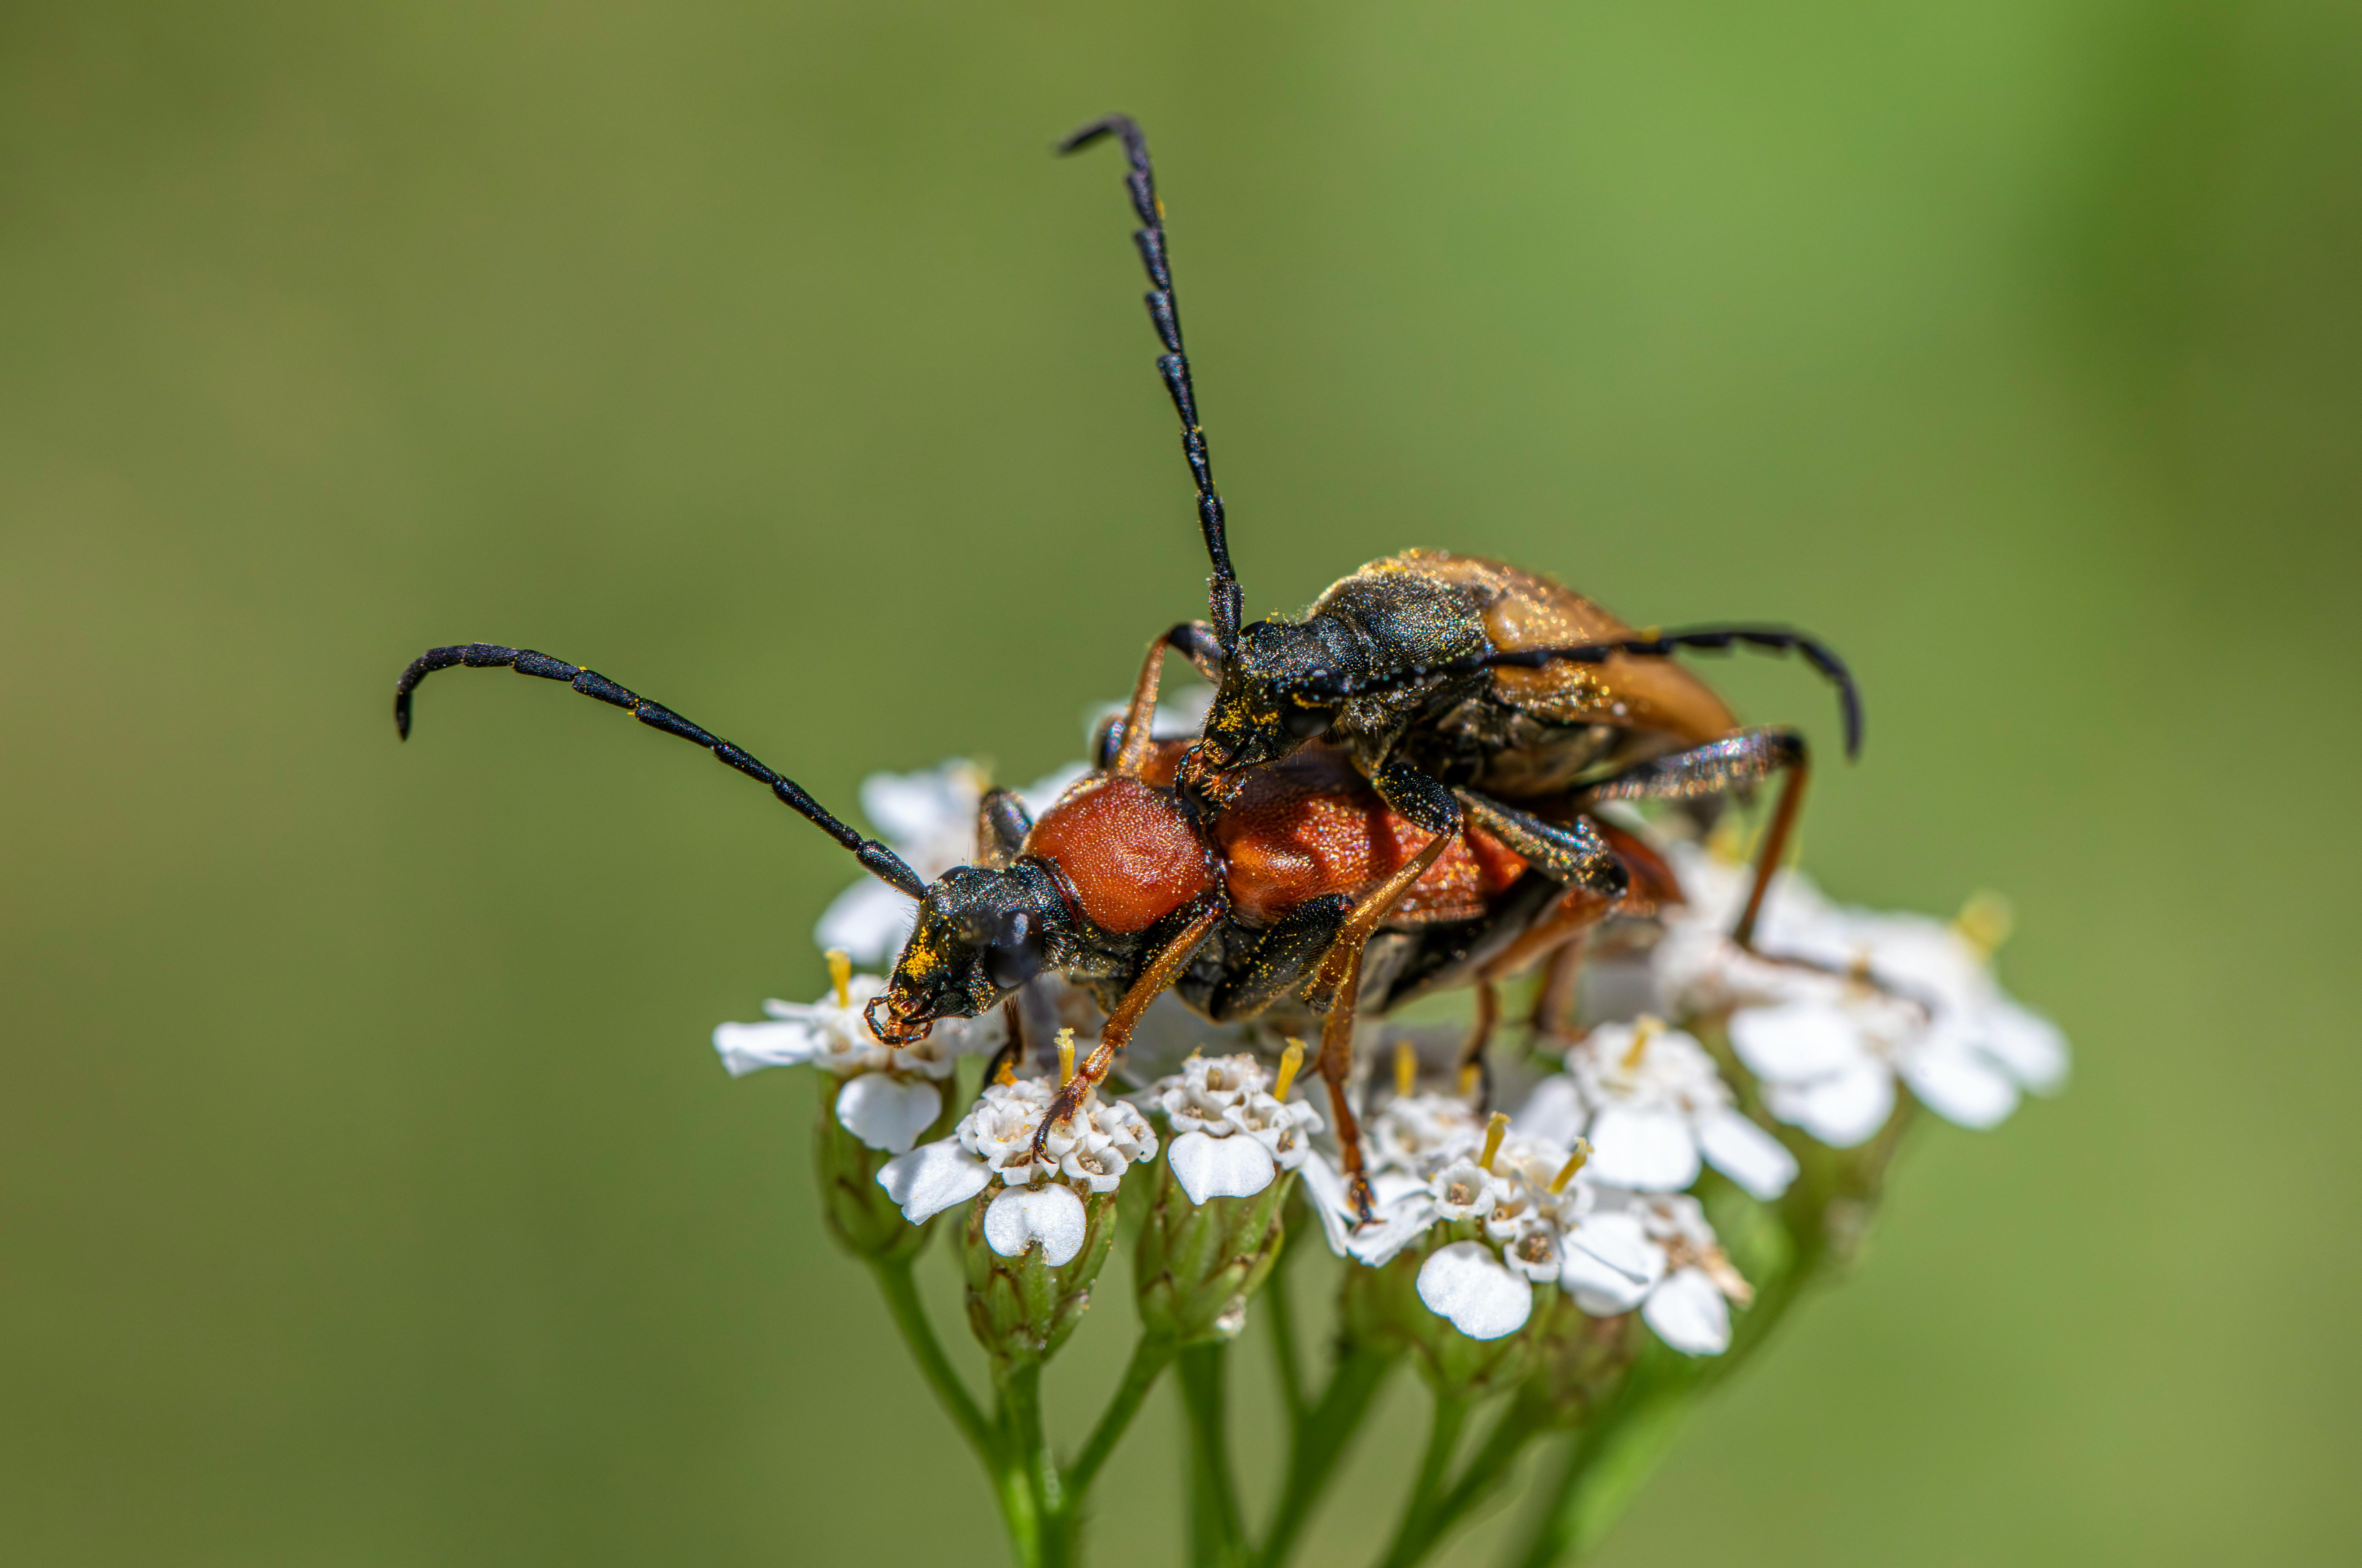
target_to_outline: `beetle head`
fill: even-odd
[[[1054,877],[1038,864],[1021,861],[1004,868],[956,867],[929,887],[920,903],[917,921],[883,992],[872,1000],[866,1014],[874,1033],[891,1045],[922,1039],[938,1018],[978,1016],[1051,966],[1073,922]]]
[[[1298,622],[1266,620],[1242,627],[1235,650],[1226,661],[1199,746],[1198,767],[1218,775],[1280,760],[1327,731],[1342,704],[1335,687],[1352,668],[1352,650],[1338,646],[1335,629],[1325,621]]]

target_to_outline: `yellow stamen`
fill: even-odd
[[[1643,1014],[1636,1021],[1632,1042],[1621,1059],[1620,1066],[1627,1072],[1637,1070],[1651,1040],[1666,1028],[1662,1021],[1651,1015]]]
[[[1397,1098],[1407,1098],[1414,1092],[1418,1066],[1416,1051],[1410,1041],[1397,1041],[1395,1051],[1394,1070]]]
[[[1496,1111],[1491,1115],[1487,1126],[1485,1139],[1478,1164],[1480,1167],[1489,1173],[1510,1123],[1510,1118],[1505,1113]]]
[[[1458,1081],[1458,1093],[1463,1099],[1473,1097],[1481,1080],[1481,1069],[1477,1063],[1471,1062],[1463,1065],[1460,1070]]]
[[[836,1004],[839,1009],[850,1008],[849,983],[852,972],[852,961],[848,953],[836,949],[829,949],[824,954],[833,988]]]
[[[1273,1090],[1274,1099],[1285,1101],[1305,1058],[1305,1046],[1301,1040],[1290,1036],[1282,1056]]]
[[[1074,1031],[1070,1028],[1061,1028],[1055,1039],[1059,1063],[1060,1084],[1062,1088],[1072,1080],[1075,1071],[1076,1046]]]
[[[1594,1148],[1587,1140],[1578,1137],[1575,1142],[1573,1153],[1549,1184],[1549,1190],[1553,1194],[1562,1194],[1591,1156]]]
[[[2005,896],[1990,890],[1979,890],[1970,896],[1952,922],[1955,931],[1986,960],[2008,939],[2014,927],[2014,910]]]

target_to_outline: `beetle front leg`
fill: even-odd
[[[1218,896],[1207,900],[1193,921],[1160,951],[1125,993],[1102,1029],[1100,1042],[1059,1089],[1037,1131],[1032,1152],[1037,1162],[1046,1161],[1045,1142],[1051,1128],[1070,1121],[1088,1095],[1103,1081],[1139,1021],[1156,997],[1172,985],[1186,966],[1228,912],[1227,900]]]

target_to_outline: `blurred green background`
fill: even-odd
[[[0,1557],[29,1564],[606,1563],[999,1560],[987,1492],[812,1212],[805,1081],[723,1077],[706,1031],[822,983],[807,932],[852,867],[746,783],[592,704],[503,676],[445,676],[397,749],[386,699],[420,647],[482,637],[583,659],[734,737],[848,809],[865,772],[975,754],[1021,781],[1078,752],[1077,711],[1121,690],[1148,632],[1202,609],[1202,570],[1110,152],[1054,163],[1053,137],[1114,106],[1142,116],[1157,148],[1187,319],[1251,613],[1295,606],[1364,558],[1415,543],[1495,553],[1563,574],[1639,622],[1780,617],[1830,636],[1867,684],[1870,748],[1816,793],[1807,858],[1840,897],[1946,911],[1985,885],[2018,902],[2003,977],[2076,1041],[2073,1088],[1986,1136],[1933,1128],[1908,1155],[1864,1268],[1708,1412],[1599,1558],[1605,1563],[2336,1562],[2362,1555],[2354,972],[2362,329],[2362,13],[2331,0],[1564,5],[63,4],[28,0],[0,14]],[[1109,1561],[1176,1562],[1173,1422],[1160,1397],[1105,1498]],[[1319,1562],[1359,1561],[1393,1509],[1422,1415],[1402,1386],[1326,1519]],[[1115,1282],[1053,1384],[1070,1432],[1130,1338]],[[1730,666],[1740,706],[1831,736],[1827,693],[1796,668]],[[1495,1518],[1453,1560],[1488,1561]]]

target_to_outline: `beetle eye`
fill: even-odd
[[[1043,936],[1038,923],[1030,913],[1021,911],[1009,916],[996,938],[986,949],[984,959],[988,976],[997,989],[1007,990],[1021,986],[1040,973],[1044,962]]]
[[[1317,736],[1329,728],[1337,712],[1336,705],[1314,705],[1290,701],[1282,706],[1279,718],[1280,725],[1292,739],[1304,740]]]

